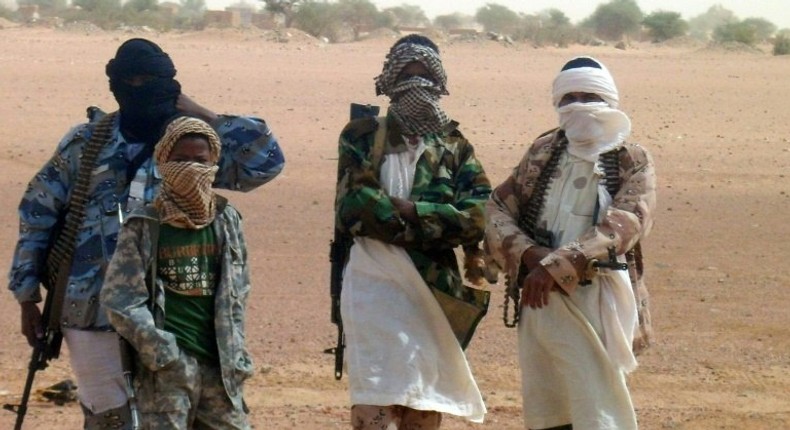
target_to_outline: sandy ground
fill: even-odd
[[[528,45],[506,46],[489,41],[441,44],[451,92],[443,104],[473,143],[494,184],[501,182],[533,138],[556,122],[548,93],[554,73],[573,55],[587,53],[600,57],[612,70],[620,88],[623,108],[634,120],[633,138],[654,153],[659,175],[659,207],[652,236],[644,243],[657,339],[629,380],[642,429],[777,429],[790,427],[790,300],[784,289],[790,286],[790,271],[785,263],[790,254],[790,180],[790,126],[786,120],[790,95],[790,57],[679,46],[639,45],[624,51],[607,48],[534,49]],[[329,321],[327,248],[331,234],[337,134],[347,119],[349,101],[386,104],[373,96],[373,80],[392,40],[376,40],[344,45],[322,45],[309,39],[275,44],[257,33],[211,31],[192,34],[145,35],[160,43],[176,63],[185,94],[220,112],[254,114],[266,119],[280,139],[288,160],[286,170],[276,181],[252,193],[229,195],[245,216],[255,289],[249,305],[248,339],[259,370],[245,389],[255,429],[318,429],[349,428],[347,382],[333,380],[331,357],[320,352],[334,343],[335,330]],[[0,234],[0,272],[7,273],[17,228],[16,204],[28,181],[70,126],[83,120],[84,109],[92,103],[114,110],[103,67],[128,34],[64,32],[16,27],[0,31]],[[502,326],[502,286],[495,286],[491,308],[467,354],[489,409],[485,424],[475,425],[448,416],[445,428],[521,429],[521,401],[514,331]],[[0,403],[18,401],[30,351],[18,332],[19,309],[9,293],[0,303]],[[79,429],[82,417],[75,403],[61,407],[33,399],[25,428]],[[68,350],[36,379],[37,389],[69,377]],[[0,429],[12,428],[13,414],[0,410]]]

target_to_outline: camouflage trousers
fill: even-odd
[[[196,429],[249,430],[250,426],[247,419],[246,411],[235,408],[224,387],[219,366],[204,365],[192,356],[182,351],[178,360],[164,369],[153,372],[140,368],[135,378],[136,391],[143,430],[179,430]]]
[[[372,405],[353,405],[351,411],[352,429],[357,430],[433,430],[439,429],[442,419],[441,413],[434,411],[415,410],[401,405],[378,406]]]

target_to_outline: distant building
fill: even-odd
[[[204,17],[206,26],[223,27],[248,27],[253,26],[265,29],[272,29],[277,28],[278,22],[272,14],[268,13],[257,13],[254,5],[241,4],[227,7],[223,11],[215,10],[206,10]]]
[[[255,6],[250,5],[242,3],[232,6],[226,7],[225,10],[231,12],[233,16],[233,27],[248,27],[252,25],[253,20],[253,16],[256,11]]]

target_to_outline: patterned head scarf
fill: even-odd
[[[221,145],[218,135],[207,123],[199,119],[190,117],[179,117],[168,125],[162,138],[156,146],[154,157],[162,179],[160,191],[154,201],[154,206],[160,211],[161,221],[181,228],[198,229],[208,226],[215,219],[216,197],[212,187],[218,168],[216,164],[219,160]],[[198,135],[204,137],[208,142],[210,155],[209,164],[193,162],[167,161],[182,137],[190,135]]]
[[[439,105],[439,97],[449,94],[446,87],[447,77],[437,50],[432,42],[413,39],[407,37],[396,43],[387,55],[382,72],[375,80],[376,95],[387,95],[391,101],[389,111],[407,134],[418,135],[440,132],[450,120]],[[420,62],[429,72],[432,79],[415,76],[407,79],[399,79],[401,73],[406,66],[414,62]]]
[[[183,136],[187,134],[200,134],[208,140],[211,157],[211,163],[216,164],[219,160],[221,145],[219,137],[214,129],[204,121],[197,118],[186,116],[182,116],[173,120],[167,127],[163,136],[157,145],[154,154],[154,158],[159,165],[166,163],[178,140]]]

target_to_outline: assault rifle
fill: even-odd
[[[331,265],[330,282],[331,312],[331,322],[336,325],[338,330],[337,343],[335,347],[324,350],[325,353],[334,355],[335,359],[334,375],[336,380],[342,379],[344,356],[345,340],[340,309],[340,300],[342,289],[343,272],[348,258],[348,254],[353,242],[353,237],[339,230],[335,224],[333,239],[330,243],[330,250],[329,257]],[[350,107],[350,119],[354,119],[377,116],[379,112],[379,106],[365,105],[352,103]]]
[[[42,318],[42,323],[45,328],[44,336],[36,340],[28,367],[28,371],[21,401],[18,405],[10,404],[3,405],[3,408],[17,414],[14,430],[21,430],[23,422],[25,417],[35,375],[36,371],[43,370],[48,366],[48,362],[59,357],[62,341],[62,333],[59,329],[57,322],[59,319],[60,309],[53,310],[54,292],[50,290],[47,292]],[[55,322],[53,325],[51,321]]]

